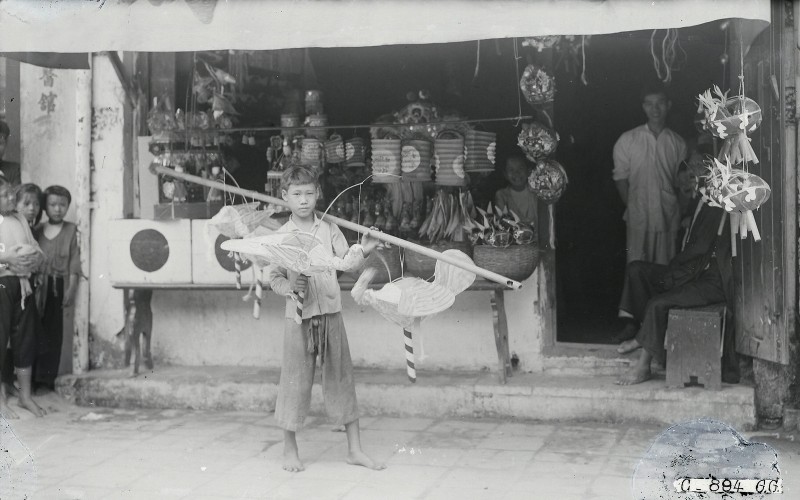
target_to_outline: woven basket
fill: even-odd
[[[404,254],[405,262],[405,267],[409,274],[423,279],[427,279],[434,275],[435,271],[436,259],[421,254],[407,249]],[[433,250],[440,252],[451,249],[459,250],[471,257],[473,253],[472,244],[468,241],[458,242],[450,241],[446,241],[430,245],[422,245]]]
[[[487,245],[476,245],[473,249],[473,260],[477,266],[517,281],[525,280],[532,274],[539,262],[539,249],[534,245],[513,245],[506,247],[495,247]]]

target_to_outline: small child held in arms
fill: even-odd
[[[297,166],[284,171],[281,181],[282,198],[288,203],[291,213],[288,222],[280,228],[279,232],[301,232],[314,234],[334,255],[332,269],[328,272],[305,276],[275,265],[269,267],[268,275],[272,291],[286,297],[284,342],[280,380],[275,412],[276,421],[284,430],[284,469],[293,472],[305,470],[300,459],[295,434],[302,426],[309,409],[317,355],[319,355],[322,373],[322,387],[327,415],[337,424],[345,426],[349,451],[346,462],[378,470],[386,468],[366,455],[361,448],[358,410],[348,341],[341,313],[341,295],[335,269],[346,270],[355,268],[362,264],[365,256],[377,246],[378,240],[365,237],[362,243],[349,247],[339,227],[317,218],[315,210],[320,191],[317,176],[309,168]],[[301,292],[305,293],[301,325],[295,322],[296,304],[292,297]]]
[[[495,206],[502,209],[506,207],[513,212],[525,223],[536,225],[537,221],[537,208],[538,200],[535,194],[528,189],[528,178],[532,170],[524,156],[520,155],[512,155],[505,161],[504,176],[510,186],[498,190],[495,195]]]
[[[34,234],[44,255],[44,259],[35,295],[38,309],[42,320],[42,329],[38,336],[38,344],[34,375],[36,383],[53,390],[55,379],[58,375],[63,341],[63,309],[72,306],[80,276],[80,259],[77,235],[77,225],[64,220],[71,203],[71,194],[65,187],[55,185],[47,188],[44,192],[44,202],[47,221],[38,225],[35,230]]]
[[[29,280],[31,270],[38,268],[41,262],[41,251],[32,234],[27,221],[23,216],[15,212],[15,195],[10,184],[4,178],[0,178],[0,373],[5,373],[5,365],[8,361],[6,356],[9,340],[13,351],[12,363],[16,368],[16,373],[20,386],[19,405],[39,417],[45,413],[32,398],[32,367],[35,355],[36,343],[36,308]],[[17,418],[16,413],[8,407],[5,383],[0,385],[0,414],[6,418]],[[12,269],[12,262],[22,263],[25,271]]]

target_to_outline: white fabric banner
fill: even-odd
[[[142,51],[182,51],[227,49],[262,50],[307,47],[332,47],[435,43],[554,34],[595,34],[650,29],[679,28],[732,17],[770,22],[770,4],[769,0],[414,0],[85,0],[1,0],[0,5],[0,52],[93,52],[111,50]]]

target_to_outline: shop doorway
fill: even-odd
[[[645,82],[656,78],[651,42],[651,30],[607,35],[593,36],[586,48],[586,77],[589,85],[583,85],[575,73],[557,72],[559,91],[555,104],[556,126],[561,136],[558,158],[567,168],[570,178],[569,188],[556,207],[556,260],[557,342],[611,344],[613,335],[622,327],[617,317],[617,308],[622,288],[626,263],[624,209],[611,176],[613,168],[612,150],[617,138],[625,131],[645,122],[639,99],[639,92]],[[678,30],[677,59],[683,63],[673,73],[668,87],[673,104],[668,125],[689,141],[698,135],[693,122],[696,111],[696,96],[714,84],[726,89],[730,84],[721,57],[726,50],[724,35],[719,22]],[[655,33],[655,56],[660,58],[665,29]]]

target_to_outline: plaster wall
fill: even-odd
[[[264,295],[260,320],[252,318],[252,302],[243,302],[244,292],[223,291],[205,292],[163,291],[154,293],[152,304],[154,317],[153,353],[158,361],[182,365],[229,365],[279,367],[282,353],[284,300],[271,293]],[[459,295],[451,309],[422,323],[421,332],[413,337],[417,365],[419,369],[497,370],[497,362],[489,291],[468,291]],[[405,365],[403,332],[401,328],[387,321],[371,308],[356,305],[348,292],[342,292],[343,310],[354,366],[402,369]],[[536,278],[535,274],[520,290],[506,292],[506,310],[509,326],[510,350],[518,354],[522,370],[539,371],[540,332],[533,313]]]
[[[120,331],[124,323],[123,295],[121,291],[112,288],[109,279],[110,257],[110,228],[114,220],[123,218],[124,140],[123,115],[124,103],[124,92],[111,64],[106,56],[96,54],[93,58],[92,101],[93,114],[92,139],[92,181],[91,186],[92,200],[90,282],[90,335],[94,338],[90,348],[93,367],[103,366],[102,352],[98,355],[95,346],[115,341],[115,334]]]
[[[22,182],[33,182],[43,189],[54,184],[65,186],[74,196],[76,180],[74,160],[76,153],[76,91],[78,87],[79,70],[64,70],[44,68],[20,62],[20,128],[22,175]],[[66,218],[75,221],[75,205],[72,204]]]

